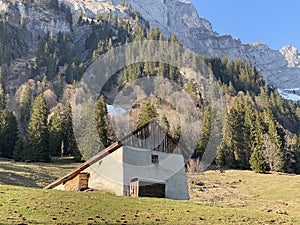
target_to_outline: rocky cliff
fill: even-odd
[[[261,43],[243,44],[240,40],[228,35],[220,35],[212,29],[210,22],[205,19],[200,17],[194,7],[190,2],[181,0],[125,0],[140,13],[144,19],[149,21],[151,27],[158,27],[166,36],[175,33],[185,46],[195,52],[211,56],[216,55],[220,56],[227,55],[232,59],[237,58],[245,59],[249,58],[254,66],[262,72],[268,84],[272,85],[282,90],[282,92],[293,90],[294,95],[300,85],[300,57],[297,49],[291,46],[283,47],[280,51],[272,50],[265,44]],[[21,0],[16,0],[8,2],[3,0],[0,3],[0,11],[9,17],[9,21],[17,27],[25,26],[27,33],[23,37],[23,41],[28,45],[28,49],[32,49],[39,34],[49,32],[56,33],[60,31],[64,33],[70,33],[72,28],[70,22],[65,19],[66,17],[60,14],[54,13],[51,9],[45,8],[45,5],[36,3],[35,4],[25,3]],[[73,17],[73,24],[76,23],[79,13],[90,18],[95,18],[98,13],[117,13],[124,16],[124,8],[122,8],[120,0],[92,0],[88,1],[78,0],[58,0],[59,4],[64,3],[70,7]],[[75,35],[78,35],[77,39],[81,40],[86,31],[75,29]]]
[[[300,57],[297,49],[291,46],[284,47],[279,51],[270,49],[265,43],[259,43],[243,44],[240,40],[228,35],[220,35],[212,29],[210,22],[205,19],[200,17],[192,4],[188,1],[172,0],[149,0],[145,1],[131,0],[125,0],[139,11],[146,20],[150,22],[151,27],[158,27],[164,34],[169,35],[175,33],[186,47],[190,48],[192,51],[210,56],[216,55],[221,56],[226,55],[233,59],[240,58],[245,60],[249,58],[254,66],[262,72],[266,80],[269,84],[278,88],[285,92],[285,89],[297,89],[300,85]],[[60,0],[67,2],[75,11],[80,10],[90,16],[95,16],[98,12],[110,10],[116,10],[110,5],[112,1],[114,5],[120,4],[120,0],[109,1],[97,0],[87,2],[78,0]]]

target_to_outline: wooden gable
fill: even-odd
[[[178,154],[182,154],[186,162],[188,160],[189,156],[187,152],[183,150],[183,148],[177,143],[175,141],[159,124],[156,120],[152,120],[131,133],[123,138],[120,142],[122,145],[127,146],[139,148],[150,149],[162,152]]]

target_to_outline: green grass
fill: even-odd
[[[67,158],[61,159],[53,159],[52,164],[44,163],[33,163],[15,162],[11,160],[7,160],[0,157],[0,184],[6,184],[18,186],[38,188],[41,188],[52,182],[63,175],[75,168],[79,163],[73,163],[71,159]]]
[[[202,224],[292,224],[296,224],[297,220],[289,215],[281,215],[262,211],[259,208],[250,212],[248,208],[243,208],[220,206],[209,206],[203,203],[185,202],[162,199],[136,198],[122,197],[98,193],[82,193],[59,191],[48,191],[9,186],[0,186],[1,211],[0,212],[0,223],[9,224],[79,224],[97,224],[101,223],[116,224]]]
[[[175,201],[162,199],[119,197],[98,192],[88,192],[82,193],[39,189],[8,185],[0,185],[0,224],[133,224],[264,224],[300,224],[300,176],[295,176],[283,174],[274,174],[262,175],[247,171],[226,171],[222,174],[218,171],[209,171],[199,174],[188,174],[191,201]],[[20,185],[22,175],[26,174],[25,179],[27,186],[40,187],[49,179],[59,177],[77,164],[71,164],[67,165],[58,163],[45,165],[7,162],[0,162],[0,169],[1,182],[6,183],[5,179],[8,172],[11,174],[7,184]],[[30,179],[30,172],[34,178]],[[201,186],[197,185],[201,181]]]

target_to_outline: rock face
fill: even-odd
[[[266,45],[262,43],[242,44],[240,40],[232,38],[230,35],[220,35],[212,30],[211,24],[205,19],[199,17],[194,7],[191,3],[185,1],[171,0],[152,0],[146,1],[126,0],[131,4],[143,15],[145,19],[149,21],[152,27],[157,26],[166,34],[176,33],[180,40],[182,40],[185,46],[198,53],[210,56],[217,55],[222,56],[225,54],[232,59],[239,58],[245,60],[249,58],[254,66],[256,66],[263,74],[267,82],[272,85],[282,89],[292,88],[296,88],[300,86],[300,57],[297,49],[291,46],[284,47],[279,51],[272,50]]]
[[[220,35],[212,30],[212,25],[206,19],[200,18],[194,6],[189,1],[171,0],[146,0],[142,1],[136,0],[125,0],[139,11],[146,20],[150,22],[150,27],[158,27],[165,35],[169,35],[175,33],[184,44],[184,46],[199,54],[204,54],[210,56],[217,55],[222,57],[225,54],[232,59],[239,58],[245,60],[249,58],[254,66],[262,72],[268,84],[272,85],[282,90],[287,89],[296,88],[300,86],[300,57],[297,49],[291,46],[284,47],[279,51],[270,49],[266,44],[260,43],[244,44],[238,39],[233,38],[229,35]],[[80,9],[88,15],[94,17],[97,12],[114,10],[114,8],[109,6],[111,1],[107,0],[96,0],[87,2],[78,0],[62,0],[73,6],[74,10]],[[120,0],[113,0],[114,5],[120,4]]]
[[[220,35],[212,30],[212,26],[209,21],[199,16],[195,8],[190,2],[182,0],[124,0],[141,13],[145,21],[149,21],[151,27],[158,27],[166,36],[175,33],[179,39],[183,42],[184,46],[199,54],[204,54],[208,56],[218,55],[219,56],[228,55],[231,59],[238,58],[245,60],[249,58],[254,66],[262,72],[266,81],[270,84],[280,89],[284,92],[285,89],[295,89],[300,86],[300,57],[297,49],[291,46],[283,47],[280,51],[272,50],[265,44],[261,43],[243,44],[239,39],[233,38],[229,35]],[[23,22],[27,32],[24,36],[24,40],[28,45],[28,47],[34,47],[35,40],[39,34],[49,32],[56,33],[60,31],[64,33],[70,33],[71,29],[70,25],[66,19],[60,15],[53,13],[53,10],[46,8],[36,0],[34,4],[30,3],[24,4],[22,0],[13,0],[8,3],[4,0],[0,0],[0,12],[5,12],[9,17],[10,22],[19,26]],[[122,6],[120,6],[121,0],[58,0],[59,4],[63,3],[69,6],[73,15],[73,23],[76,23],[79,13],[90,18],[95,18],[98,13],[117,13],[123,15],[127,15]],[[73,35],[77,34],[81,37],[73,37],[76,39],[82,39],[83,32],[75,27]]]
[[[280,51],[280,52],[285,58],[288,62],[288,66],[292,68],[295,67],[300,68],[300,56],[298,52],[298,49],[292,46],[287,45],[289,46],[284,46]]]

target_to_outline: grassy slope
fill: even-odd
[[[227,171],[223,173],[212,171],[208,171],[204,173],[189,175],[189,184],[192,201],[176,201],[160,199],[117,197],[112,195],[97,193],[82,193],[35,189],[4,185],[0,185],[0,224],[27,224],[31,223],[40,224],[100,224],[104,223],[115,224],[221,224],[300,224],[300,192],[298,192],[300,184],[300,176],[280,175],[281,174],[261,175],[248,171]],[[42,165],[34,164],[16,164],[9,162],[0,162],[0,182],[5,183],[9,172],[8,184],[21,185],[22,175],[26,175],[24,184],[35,187],[43,186],[47,180],[58,177],[60,173],[66,173],[73,165],[48,164],[46,168]],[[205,185],[201,188],[195,184],[201,181]],[[30,173],[35,176],[30,179]],[[20,168],[14,172],[14,168]]]
[[[0,158],[0,184],[5,184],[19,186],[35,188],[41,188],[52,182],[63,175],[75,168],[78,164],[74,163],[69,159],[55,159],[51,164],[43,163],[18,163]]]

